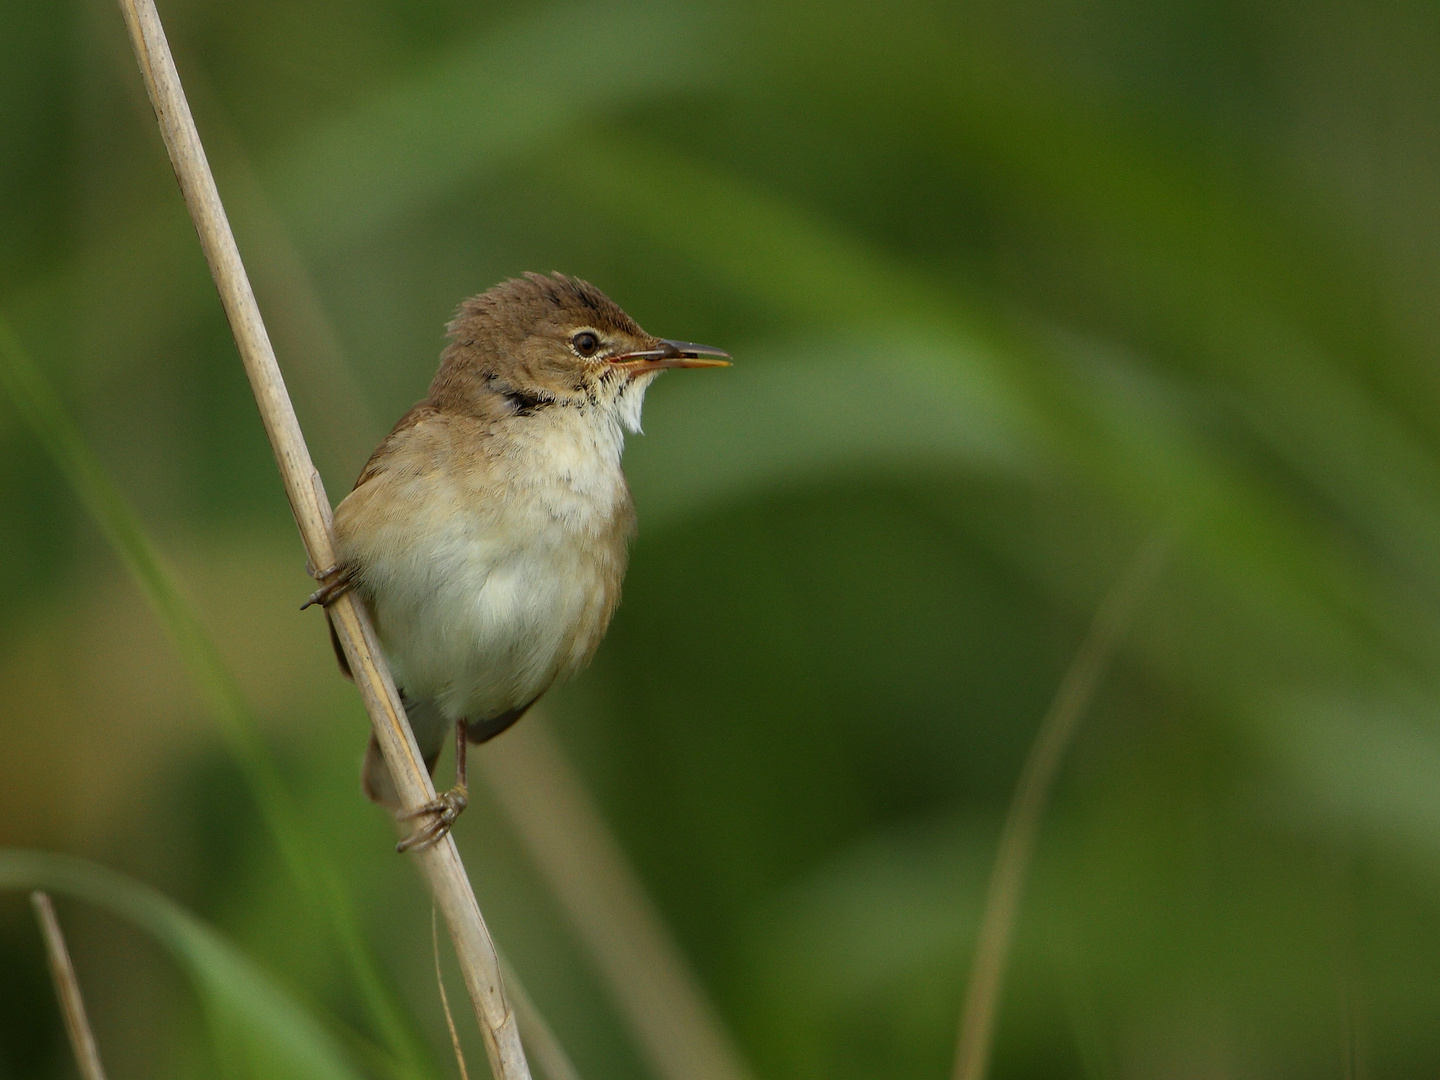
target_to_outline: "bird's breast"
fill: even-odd
[[[356,563],[386,652],[408,696],[434,698],[450,718],[484,719],[532,701],[554,681],[586,664],[603,636],[618,599],[633,519],[630,497],[616,454],[605,453],[582,433],[562,432],[512,445],[483,472],[432,457],[423,468],[396,468],[371,480],[373,509],[344,513],[365,489],[356,489],[337,516],[347,560]]]

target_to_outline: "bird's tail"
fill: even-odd
[[[453,726],[442,714],[432,700],[413,702],[405,698],[402,691],[402,700],[419,748],[428,770],[433,774],[441,751]],[[361,775],[363,791],[369,799],[392,810],[401,808],[398,790],[382,755],[377,739],[372,732],[365,752]]]

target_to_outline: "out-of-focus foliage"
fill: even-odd
[[[945,1076],[984,878],[1021,757],[1092,610],[1149,534],[1173,531],[1172,558],[1085,724],[1043,831],[1000,1019],[996,1077],[1411,1076],[1440,1069],[1440,367],[1440,161],[1440,13],[1430,4],[1077,2],[476,5],[443,0],[175,3],[161,10],[317,460],[337,497],[388,424],[423,391],[456,301],[522,269],[562,269],[595,280],[652,331],[725,345],[735,369],[670,375],[654,388],[627,461],[642,521],[623,607],[592,671],[551,698],[548,711],[762,1078]],[[290,790],[346,875],[368,938],[443,1060],[423,892],[354,782],[365,719],[331,662],[320,618],[294,612],[310,583],[255,412],[111,5],[10,0],[0,17],[0,305],[180,573],[264,724]],[[303,901],[164,633],[19,416],[0,399],[0,842],[83,853],[155,884],[356,1028],[366,1007],[321,919]],[[635,1050],[535,872],[482,796],[458,829],[486,915],[588,1080],[641,1073]],[[72,908],[72,943],[112,1076],[213,1072],[204,1024],[173,969],[130,929]],[[0,900],[0,1077],[69,1075],[38,943],[20,898]]]
[[[357,1075],[334,1040],[280,984],[252,964],[214,931],[147,887],[83,860],[49,853],[0,850],[0,887],[11,889],[54,889],[89,901],[146,930],[185,968],[206,1006],[207,1020],[221,1041],[233,1070],[259,1076],[316,1080],[356,1080]]]

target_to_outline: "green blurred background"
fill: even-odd
[[[1024,752],[1096,607],[1150,535],[1170,536],[1170,556],[1085,719],[1042,828],[1001,1012],[992,1075],[1007,1078],[1425,1077],[1440,1073],[1440,11],[1430,2],[1163,0],[477,4],[453,0],[168,0],[160,9],[317,463],[337,500],[390,422],[424,392],[456,302],[520,271],[559,269],[594,280],[651,331],[730,348],[735,368],[662,379],[626,456],[642,526],[619,615],[591,671],[549,697],[546,712],[759,1078],[945,1078],[985,880]],[[448,1069],[431,968],[427,897],[355,780],[367,720],[335,668],[319,615],[295,611],[311,583],[264,435],[140,85],[118,10],[102,0],[6,0],[0,7],[0,307],[181,576],[263,721],[286,782],[340,862],[382,966]],[[208,920],[320,1010],[366,1027],[346,970],[298,895],[202,700],[145,602],[10,402],[0,398],[0,844],[79,853],[149,882]],[[456,831],[484,911],[587,1080],[647,1075],[613,1003],[524,850],[483,790]],[[189,986],[144,934],[89,906],[60,903],[112,1077],[223,1075]],[[29,907],[0,896],[0,1078],[73,1076]]]

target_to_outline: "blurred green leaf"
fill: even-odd
[[[1285,784],[1273,796],[1284,801],[1276,816],[1298,828],[1356,836],[1400,854],[1440,884],[1440,795],[1435,778],[1440,775],[1440,735],[1433,699],[1412,689],[1392,688],[1389,694],[1336,691],[1329,695],[1299,692],[1287,699],[1277,699],[1255,725]]]
[[[639,0],[597,5],[564,0],[525,11],[502,31],[450,49],[448,55],[395,84],[373,89],[341,116],[320,120],[286,146],[254,153],[262,185],[309,259],[366,241],[564,135],[572,126],[673,89],[675,70],[683,70],[687,87],[704,87],[724,58],[717,48],[718,11]],[[177,192],[167,186],[161,203],[117,221],[98,221],[75,259],[6,296],[6,307],[23,327],[54,329],[46,312],[73,304],[78,295],[107,328],[108,348],[84,361],[104,368],[160,334],[173,333],[214,297]],[[247,233],[243,202],[230,205],[249,262],[261,254],[245,245],[263,240],[263,228]],[[215,166],[222,195],[230,191],[222,160]],[[119,79],[135,79],[127,51]]]
[[[777,1001],[795,1000],[811,981],[824,993],[806,992],[803,1000],[817,1009],[859,1005],[882,987],[898,987],[927,967],[955,967],[973,946],[989,859],[993,854],[995,831],[990,823],[951,822],[897,828],[864,838],[778,897],[756,920],[756,954],[765,979],[764,990]]]
[[[359,1076],[334,1038],[282,984],[254,964],[214,930],[150,887],[87,861],[56,853],[0,849],[0,888],[46,890],[84,900],[133,923],[154,937],[187,972],[217,1030],[224,1033],[226,1064],[241,1074],[269,1080],[358,1080]]]
[[[853,336],[842,340],[807,342],[789,347],[773,344],[739,350],[733,369],[668,378],[647,404],[645,438],[632,441],[626,452],[626,472],[642,503],[644,526],[655,528],[760,491],[848,476],[891,476],[936,467],[1013,481],[1042,471],[1031,430],[1018,421],[1008,399],[985,384],[984,375],[952,350],[914,337],[890,340]]]
[[[672,88],[675,71],[683,71],[687,87],[702,88],[712,82],[722,58],[714,49],[717,12],[698,5],[678,6],[646,0],[599,4],[564,1],[529,9],[502,31],[483,37],[425,68],[419,76],[379,91],[336,120],[299,139],[291,151],[266,170],[265,181],[306,250],[331,248],[360,241],[456,192],[584,121]]]
[[[390,1049],[413,1077],[433,1075],[434,1066],[387,985],[362,937],[354,909],[336,868],[309,838],[297,807],[285,790],[245,695],[136,515],[65,412],[61,402],[5,322],[0,317],[0,382],[38,439],[42,442],[141,590],[207,700],[228,749],[240,767],[268,829],[295,884],[335,934],[371,1016]]]
[[[1295,648],[1319,671],[1353,649],[1357,623],[1392,637],[1396,648],[1429,654],[1440,639],[1440,617],[1402,610],[1406,579],[1358,555],[1315,516],[1297,513],[1290,497],[1255,471],[1238,467],[1205,432],[1211,418],[1183,388],[1134,357],[1037,327],[1021,313],[978,315],[982,303],[902,266],[779,200],[650,143],[614,137],[586,142],[584,177],[551,163],[542,175],[551,183],[630,225],[818,337],[781,359],[761,353],[750,371],[737,370],[661,390],[649,416],[664,416],[664,452],[640,446],[629,457],[640,490],[655,490],[658,513],[735,497],[745,487],[784,485],[803,473],[813,478],[906,467],[920,473],[938,466],[983,474],[999,469],[1015,483],[1064,478],[1105,514],[1184,520],[1205,570],[1223,590],[1210,600],[1266,610],[1254,617],[1284,622],[1284,633],[1262,635]],[[1364,467],[1325,468],[1325,483],[1344,484],[1359,527],[1383,532],[1389,547],[1419,572],[1440,537],[1434,461],[1342,377],[1311,357],[1305,394],[1283,415],[1308,429],[1305,440],[1322,443],[1339,429],[1372,435]],[[1254,643],[1236,638],[1234,657],[1211,656],[1188,645],[1164,659],[1204,686],[1217,670],[1243,672]],[[1271,360],[1253,376],[1292,385],[1302,377],[1299,358],[1252,329]],[[1196,611],[1196,625],[1229,620]],[[1325,459],[1316,450],[1302,455],[1312,469]],[[654,169],[633,170],[635,160],[654,162]]]
[[[1041,842],[999,1033],[996,1076],[1425,1076],[1438,1070],[1434,702],[1440,701],[1440,326],[1436,316],[1440,20],[1432,3],[1274,0],[1263,5],[1046,0],[962,4],[567,2],[544,6],[307,2],[177,4],[168,19],[183,71],[213,91],[196,105],[203,132],[234,123],[237,153],[214,158],[256,278],[285,238],[257,227],[231,162],[254,159],[253,201],[278,206],[315,302],[261,290],[268,316],[331,320],[360,392],[336,395],[299,335],[278,343],[289,375],[310,364],[307,430],[352,432],[336,478],[422,390],[453,303],[518,270],[560,268],[595,280],[649,327],[730,347],[736,368],[662,379],[626,455],[641,525],[624,601],[594,671],[553,698],[554,713],[661,904],[763,1072],[806,1080],[942,1077],[952,1049],[973,883],[948,823],[994,821],[1035,720],[1088,610],[1158,519],[1178,522],[1174,571],[1140,624],[1072,758]],[[65,4],[0,6],[0,157],[6,160],[3,306],[145,517],[238,547],[257,529],[289,529],[243,382],[115,20]],[[52,474],[1,415],[0,546],[18,568],[0,643],[18,675],[69,614],[83,544]],[[596,1080],[634,1073],[621,1036],[497,833],[469,829],[490,857],[478,886],[510,942],[546,942],[545,995]],[[290,897],[267,859],[189,863],[176,852],[175,875],[233,874],[239,919],[268,920]],[[36,715],[13,718],[12,808],[26,805],[27,744],[72,721],[61,695],[35,689]],[[294,763],[299,782],[353,795],[351,751],[328,743]],[[364,871],[389,904],[411,902],[411,880],[375,857]],[[429,985],[422,950],[388,941],[398,977]],[[205,828],[233,839],[248,826],[210,791]],[[150,798],[155,773],[109,777]],[[279,701],[276,715],[300,731],[309,709]]]

